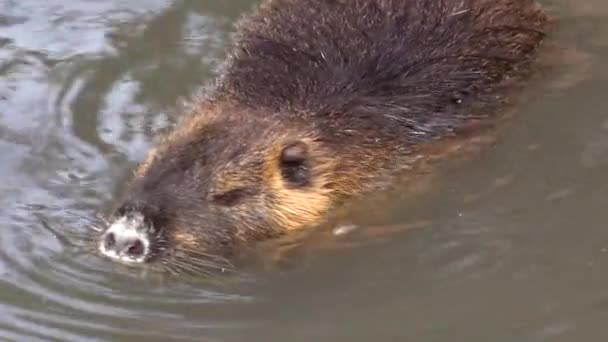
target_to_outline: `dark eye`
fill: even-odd
[[[295,142],[285,147],[281,154],[280,161],[280,165],[282,177],[286,180],[288,184],[297,187],[303,187],[310,184],[310,172],[308,162],[308,146],[302,142]]]
[[[246,188],[237,188],[229,191],[218,194],[213,195],[211,200],[216,204],[224,206],[233,206],[241,202],[245,197],[253,195],[253,190]]]

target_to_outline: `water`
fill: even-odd
[[[356,237],[346,236],[341,249],[321,250],[314,241],[287,257],[287,264],[257,274],[254,281],[209,284],[185,280],[163,280],[114,265],[69,244],[65,240],[88,230],[98,209],[108,207],[133,166],[145,154],[155,132],[169,126],[177,117],[180,99],[188,97],[214,75],[233,21],[252,6],[254,1],[182,1],[0,0],[0,205],[0,339],[10,341],[163,341],[167,340],[226,341],[407,341],[599,341],[607,336],[604,319],[608,314],[608,210],[608,116],[605,89],[608,84],[608,5],[602,0],[552,0],[560,26],[554,36],[567,63],[554,66],[551,77],[527,91],[529,99],[516,106],[511,124],[501,132],[498,142],[463,162],[445,164],[420,195],[406,196],[380,211],[380,219],[361,231],[358,240],[374,240],[356,248],[348,248]],[[423,227],[385,236],[379,233],[411,226]]]

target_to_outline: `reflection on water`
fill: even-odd
[[[216,13],[213,8],[163,1],[92,2],[88,1],[20,2],[0,2],[0,59],[0,169],[4,177],[1,188],[0,221],[3,229],[0,241],[0,270],[3,274],[0,295],[0,337],[17,340],[79,340],[123,337],[194,337],[209,329],[222,330],[234,326],[229,316],[215,315],[206,320],[184,317],[184,313],[232,303],[232,307],[251,301],[247,294],[215,291],[205,287],[174,283],[155,283],[150,279],[142,280],[132,272],[114,267],[65,242],[63,235],[83,235],[95,224],[95,211],[111,200],[132,164],[141,158],[149,146],[154,132],[168,126],[177,98],[192,93],[212,72],[220,57],[231,13]],[[55,230],[45,229],[42,220],[47,221]]]
[[[602,0],[547,0],[559,14],[559,29],[555,36],[570,64],[554,67],[555,76],[521,107],[495,147],[489,148],[469,162],[446,166],[422,197],[401,199],[385,210],[390,226],[425,226],[352,250],[347,236],[340,250],[303,250],[290,261],[297,267],[275,270],[251,283],[212,284],[154,278],[104,261],[69,242],[98,225],[96,211],[107,206],[120,188],[134,163],[142,158],[155,133],[170,126],[178,118],[180,101],[196,92],[216,71],[232,22],[255,1],[201,2],[158,0],[109,2],[77,0],[63,1],[0,1],[0,175],[0,339],[21,341],[152,340],[241,341],[327,340],[506,341],[598,341],[602,336],[607,297],[608,232],[605,228],[608,189],[604,180],[608,170],[608,122],[605,112],[608,69],[608,7]],[[364,239],[393,228],[375,228]]]

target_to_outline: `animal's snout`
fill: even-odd
[[[112,251],[119,255],[125,255],[134,258],[139,258],[145,254],[145,244],[140,237],[126,236],[112,232],[109,232],[105,237],[104,246],[107,251]]]
[[[149,253],[150,242],[147,231],[148,231],[144,225],[143,217],[139,215],[128,217],[122,217],[113,222],[103,235],[99,243],[99,249],[102,255],[118,261],[133,263],[140,263],[145,261]]]

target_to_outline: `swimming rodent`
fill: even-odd
[[[239,20],[221,75],[178,125],[158,143],[138,169],[116,205],[107,227],[98,239],[100,253],[119,262],[158,265],[169,270],[210,270],[226,267],[231,254],[241,246],[315,226],[322,222],[337,204],[389,187],[409,166],[416,149],[454,135],[471,121],[492,115],[486,110],[498,101],[512,79],[527,75],[548,30],[548,17],[534,0],[265,0],[254,13]]]

